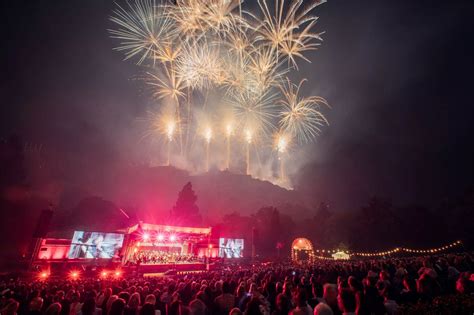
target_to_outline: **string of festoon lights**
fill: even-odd
[[[448,244],[440,247],[425,249],[415,249],[404,247],[397,247],[390,250],[381,251],[377,252],[354,252],[345,250],[337,249],[330,250],[326,249],[317,249],[314,251],[318,254],[314,255],[314,258],[321,259],[334,259],[326,256],[320,256],[319,254],[332,254],[342,252],[350,255],[351,256],[374,257],[381,256],[385,256],[403,252],[408,253],[425,254],[432,253],[436,253],[448,250],[454,247],[461,246],[462,242],[458,240]]]

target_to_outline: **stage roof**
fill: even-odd
[[[159,232],[170,232],[179,233],[196,234],[200,234],[207,235],[211,233],[211,228],[186,227],[176,226],[162,225],[143,223],[139,223],[127,229],[127,233],[130,234],[136,231],[141,227],[142,230],[154,231]]]

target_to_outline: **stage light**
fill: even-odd
[[[143,239],[144,241],[148,241],[150,239],[150,235],[148,233],[144,233],[143,235]]]
[[[102,278],[106,278],[108,274],[107,271],[102,271],[101,274]]]
[[[117,278],[121,276],[121,272],[120,271],[116,271],[115,273],[115,277],[117,277]]]
[[[170,241],[173,241],[171,242],[176,241],[177,238],[176,235],[171,235],[170,237]]]
[[[158,234],[157,238],[159,242],[160,241],[163,241],[164,239],[164,235],[162,234]]]
[[[73,280],[75,280],[79,277],[79,273],[76,271],[71,271],[70,276]]]
[[[212,249],[213,247],[213,245],[211,244],[209,244],[209,249]]]
[[[42,272],[40,275],[41,278],[44,279],[48,277],[48,273],[46,272]]]

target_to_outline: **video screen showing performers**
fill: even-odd
[[[106,259],[110,259],[118,256],[119,252],[122,247],[124,236],[123,234],[94,232],[75,231],[74,234],[68,256],[71,259],[91,259],[95,258]]]
[[[220,238],[219,241],[219,257],[226,258],[243,258],[244,240],[242,239]]]

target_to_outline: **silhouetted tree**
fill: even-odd
[[[197,197],[194,191],[193,191],[191,182],[188,182],[179,193],[176,203],[171,212],[171,219],[174,224],[195,226],[202,224],[202,218],[199,213],[199,209],[197,205],[196,206]]]
[[[328,224],[332,217],[333,217],[333,213],[329,210],[329,206],[326,202],[321,202],[313,218],[309,223],[311,224],[309,231],[312,232],[310,236],[314,241],[316,246],[321,246],[325,247],[330,245],[326,243],[327,239],[332,239],[332,237],[329,237],[328,232],[330,230]]]
[[[272,207],[262,207],[255,214],[251,215],[251,223],[258,233],[258,237],[256,241],[257,253],[264,255],[276,255],[277,251],[276,250],[277,243],[287,244],[291,244],[291,238],[294,237],[293,231],[294,229],[294,223],[291,217],[280,213],[279,209]]]

